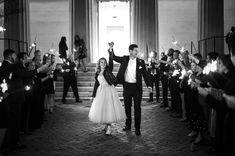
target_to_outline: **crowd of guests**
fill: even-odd
[[[235,151],[233,150],[235,139],[235,103],[235,48],[231,44],[234,40],[228,39],[230,55],[220,55],[215,52],[208,53],[206,61],[199,53],[191,54],[187,51],[183,52],[170,48],[167,53],[164,52],[160,53],[160,60],[157,52],[153,51],[150,55],[147,66],[150,80],[150,87],[155,88],[155,98],[153,90],[149,94],[149,102],[153,102],[156,98],[156,103],[161,103],[160,107],[165,109],[170,112],[172,117],[180,118],[180,121],[188,123],[190,132],[187,136],[192,137],[191,149],[193,150],[193,145],[199,144],[205,141],[205,135],[209,133],[212,138],[214,138],[213,146],[215,150],[215,155],[229,155]],[[0,83],[6,82],[8,88],[6,93],[0,102],[0,129],[5,129],[3,137],[0,136],[1,153],[7,153],[13,150],[21,149],[27,146],[20,144],[20,134],[29,135],[36,129],[40,128],[45,120],[45,112],[52,113],[54,109],[55,82],[57,79],[57,72],[62,73],[64,80],[64,86],[62,102],[66,104],[66,98],[69,86],[71,86],[77,102],[82,102],[79,97],[77,87],[77,79],[76,75],[77,67],[71,56],[67,57],[67,52],[66,38],[62,37],[59,46],[60,57],[63,63],[61,67],[56,66],[55,59],[55,55],[49,53],[45,53],[42,58],[42,52],[39,50],[35,51],[33,58],[28,58],[28,54],[24,52],[16,53],[14,50],[8,49],[3,52],[4,60],[1,65],[0,70]],[[83,41],[77,36],[75,36],[75,47],[77,54],[76,58],[82,61],[83,67],[83,71],[87,72],[86,66],[83,60],[88,55],[80,53],[85,50]],[[160,101],[160,94],[159,83],[162,87],[162,101]],[[168,99],[168,91],[170,94],[171,100]]]
[[[55,55],[47,53],[43,55],[42,60],[41,59],[42,52],[39,50],[35,51],[33,59],[28,57],[27,53],[23,52],[17,53],[14,50],[8,49],[3,52],[4,59],[0,68],[0,83],[5,82],[7,85],[7,90],[4,95],[0,103],[0,126],[3,133],[0,140],[1,151],[4,155],[14,150],[25,148],[27,147],[20,143],[20,135],[31,135],[34,130],[40,128],[45,120],[45,114],[53,113],[54,109],[54,104],[55,82],[54,82],[57,78],[57,71],[55,61]]]
[[[234,153],[233,146],[234,148],[235,132],[235,128],[234,124],[235,118],[235,111],[234,107],[235,97],[235,74],[235,49],[231,49],[230,55],[219,55],[215,52],[208,53],[206,60],[203,60],[201,55],[198,53],[190,55],[188,51],[180,52],[179,50],[169,49],[166,55],[162,53],[159,61],[156,51],[150,54],[151,59],[147,65],[151,80],[151,85],[155,84],[156,90],[156,102],[159,102],[159,81],[162,85],[162,95],[163,99],[160,106],[171,112],[171,116],[178,118],[182,121],[189,123],[190,133],[187,135],[192,138],[191,150],[194,150],[195,145],[203,143],[208,133],[214,141],[212,146],[215,151],[215,155],[229,155],[229,153]],[[150,93],[148,102],[153,102],[153,93]],[[168,90],[169,89],[171,98],[168,103]]]

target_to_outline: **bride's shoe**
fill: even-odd
[[[111,135],[111,126],[108,126],[106,131],[106,135]]]
[[[107,124],[102,130],[102,131],[106,132],[107,130],[107,126],[108,128]]]

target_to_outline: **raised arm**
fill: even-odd
[[[111,72],[113,71],[113,55],[112,57],[113,53],[111,51],[110,53],[108,49],[109,55],[109,61],[108,65]]]
[[[109,42],[109,47],[108,51],[111,55],[112,56],[112,60],[117,61],[115,62],[121,63],[123,59],[123,57],[116,56],[114,53],[114,52],[113,48],[114,44],[112,41],[110,44]]]
[[[150,87],[149,76],[148,72],[147,72],[145,63],[142,59],[141,62],[143,68],[142,72],[143,70],[143,77],[147,87]]]

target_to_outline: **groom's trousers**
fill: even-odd
[[[135,129],[138,130],[140,129],[141,117],[141,108],[142,92],[139,91],[136,83],[126,83],[126,81],[123,85],[123,92],[125,108],[126,117],[126,127],[130,127],[131,129],[131,124],[132,120],[131,115],[132,99],[134,99],[134,113],[135,125]]]

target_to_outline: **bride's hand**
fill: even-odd
[[[109,45],[109,49],[113,49],[114,43],[115,42],[109,42],[108,45]]]

